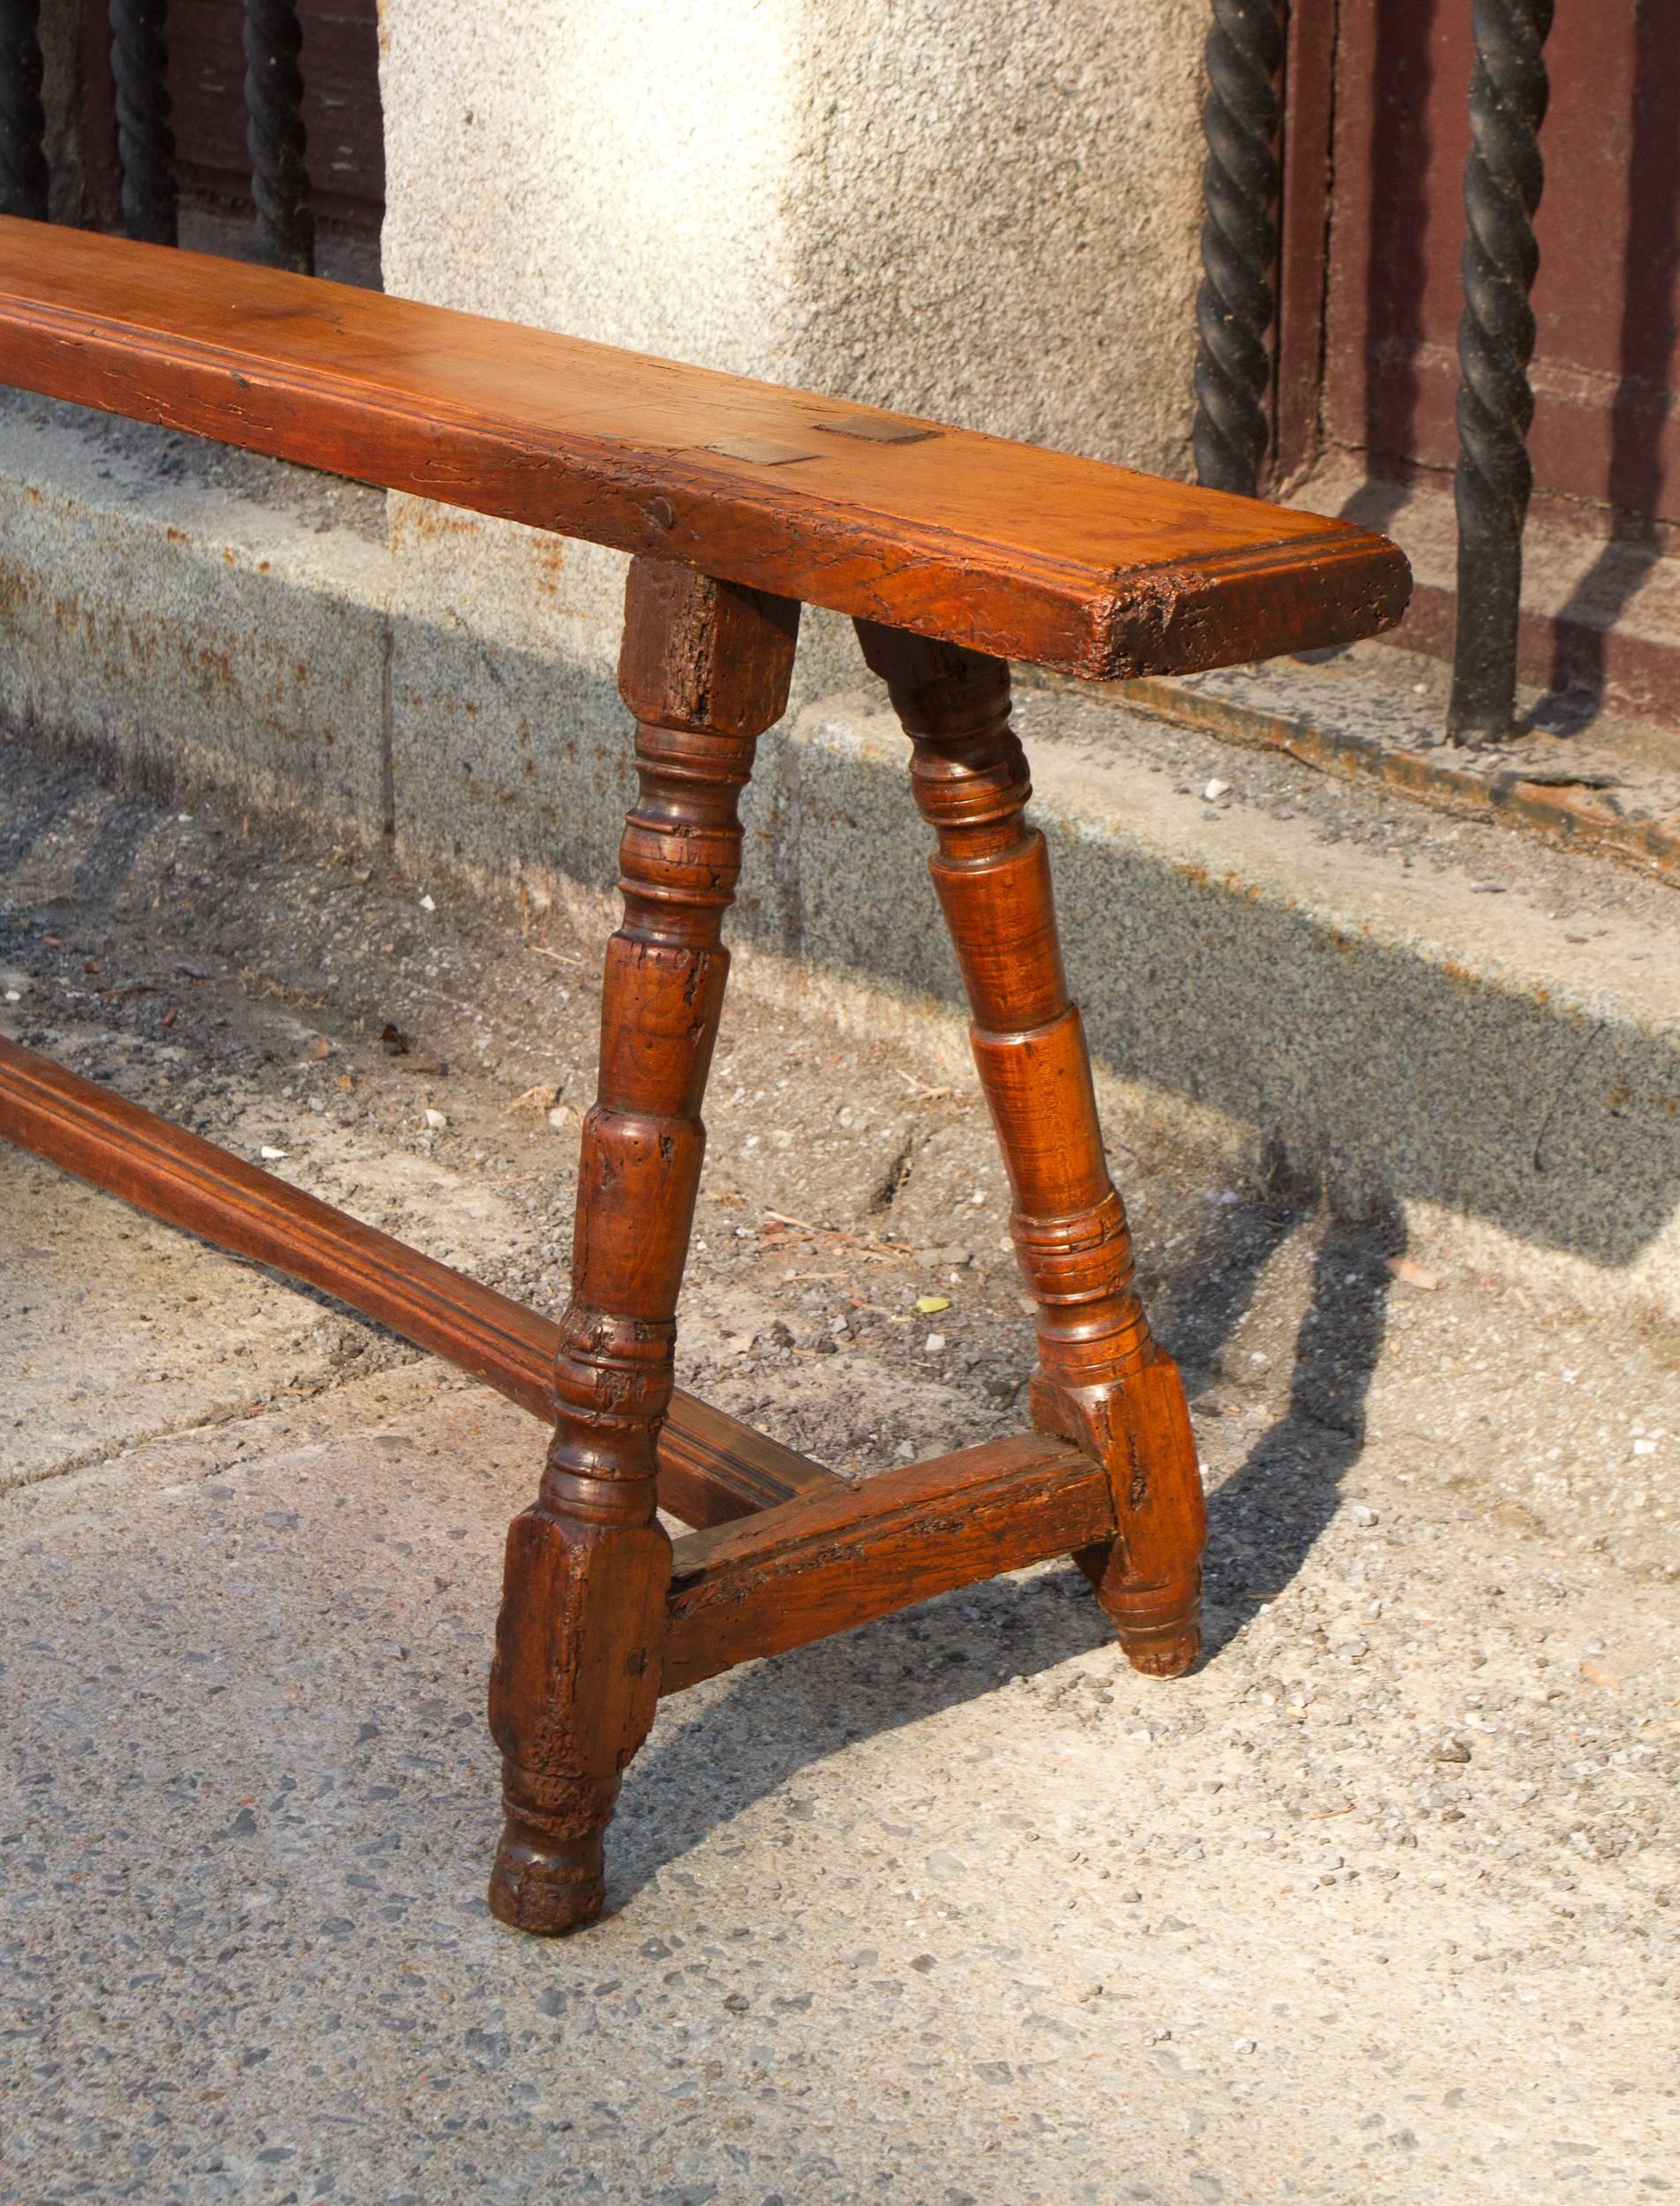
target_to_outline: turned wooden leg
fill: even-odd
[[[1203,1493],[1183,1389],[1175,1365],[1153,1339],[1136,1291],[1124,1207],[1107,1174],[1079,1012],[1069,1001],[1061,960],[1045,841],[1023,816],[1030,789],[1024,757],[1009,725],[1009,674],[1001,661],[859,622],[866,661],[888,683],[895,709],[913,745],[912,782],[919,807],[938,836],[931,869],[968,991],[973,1049],[1011,1181],[1015,1204],[1012,1230],[1021,1269],[1037,1305],[1039,1368],[1031,1392],[1035,1424],[1082,1445],[1104,1463],[1111,1481],[1118,1535],[1077,1556],[1136,1668],[1159,1676],[1183,1672],[1199,1652],[1200,1559],[1206,1531]]]
[[[598,1096],[582,1132],[571,1290],[554,1374],[556,1426],[537,1501],[511,1526],[490,1692],[490,1727],[503,1754],[506,1822],[489,1888],[491,1912],[519,1929],[556,1934],[592,1920],[603,1904],[602,1843],[625,1767],[649,1731],[658,1696],[671,1547],[656,1516],[656,1448],[672,1386],[676,1305],[688,1245],[705,1137],[700,1114],[729,964],[720,931],[739,872],[741,834],[735,805],[751,769],[755,739],[785,709],[799,619],[798,604],[713,581],[686,569],[638,559],[631,567],[619,686],[636,720],[640,798],[628,816],[620,856],[625,919],[607,949]]]

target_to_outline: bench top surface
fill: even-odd
[[[1345,523],[937,424],[291,274],[16,219],[0,217],[0,380],[451,504],[694,567],[729,580],[1091,679],[1184,672],[1353,640],[1393,625],[1410,587],[1405,559],[1386,538]]]

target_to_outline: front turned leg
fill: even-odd
[[[571,1291],[554,1377],[556,1426],[537,1501],[511,1525],[490,1696],[490,1728],[503,1754],[506,1824],[489,1890],[492,1913],[517,1928],[551,1935],[588,1924],[603,1907],[603,1839],[625,1768],[649,1730],[658,1697],[671,1547],[656,1516],[656,1444],[672,1389],[676,1307],[690,1235],[705,1137],[700,1113],[728,971],[720,930],[739,874],[741,836],[736,802],[751,770],[755,739],[785,709],[799,619],[798,604],[641,559],[630,568],[619,687],[637,722],[638,802],[628,815],[620,856],[625,920],[607,948],[597,1100],[582,1129]]]
[[[931,869],[970,998],[972,1047],[1012,1185],[1016,1257],[1037,1308],[1039,1369],[1031,1390],[1034,1422],[1095,1454],[1110,1474],[1117,1535],[1077,1556],[1135,1668],[1162,1677],[1185,1671],[1199,1653],[1200,1560],[1205,1537],[1204,1502],[1183,1389],[1174,1363],[1153,1339],[1136,1290],[1125,1211],[1107,1174],[1082,1024],[1063,977],[1045,839],[1024,817],[1031,788],[1023,751],[1010,728],[1008,666],[980,655],[859,621],[865,659],[884,680],[912,747],[915,800],[938,837]]]

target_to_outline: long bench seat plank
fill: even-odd
[[[1410,589],[1406,560],[1387,539],[1350,525],[988,436],[287,273],[12,218],[0,218],[0,380],[444,502],[699,568],[721,578],[1089,679],[1181,672],[1357,639],[1393,625]]]
[[[987,1578],[1108,1539],[1115,1528],[1108,1474],[1099,1463],[1065,1442],[1032,1433],[994,1441],[870,1477],[846,1492],[813,1495],[731,1525],[690,1534],[675,1545],[661,1691],[671,1694],[745,1661],[790,1649]]]
[[[552,1422],[550,1377],[559,1336],[552,1321],[30,1050],[0,1037],[0,1135],[164,1220],[334,1295],[418,1346],[466,1369],[545,1422]],[[813,1493],[851,1491],[836,1474],[680,1391],[674,1395],[658,1446],[661,1504],[689,1525],[710,1527]]]

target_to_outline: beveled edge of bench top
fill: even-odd
[[[0,216],[0,380],[446,503],[701,569],[723,578],[1090,680],[1187,672],[1356,640],[1394,625],[1411,588],[1404,555],[1385,537],[1346,523],[941,424],[281,271]]]

